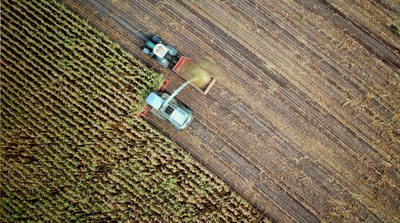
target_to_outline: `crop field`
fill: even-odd
[[[150,91],[158,88],[163,80],[162,76],[146,67],[103,34],[90,26],[59,3],[51,0],[1,0],[1,180],[1,222],[208,222],[268,222],[261,213],[214,175],[203,167],[181,148],[136,116],[143,107],[143,99]]]
[[[170,92],[184,82],[184,78],[168,70],[163,70],[153,61],[141,53],[139,46],[143,45],[143,33],[155,33],[188,57],[205,64],[218,81],[205,97],[189,87],[177,97],[194,110],[195,120],[187,130],[177,132],[166,123],[151,115],[147,121],[189,152],[252,203],[274,222],[400,222],[400,38],[394,27],[398,22],[400,11],[399,0],[356,0],[352,1],[336,0],[329,1],[315,0],[300,1],[292,0],[274,1],[250,0],[191,1],[87,0],[61,0],[73,11],[116,41],[141,61],[166,73],[171,79]]]

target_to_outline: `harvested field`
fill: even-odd
[[[268,221],[262,214],[215,176],[204,168],[187,153],[137,116],[143,105],[143,99],[150,91],[158,88],[163,78],[157,73],[148,69],[116,44],[55,1],[41,0],[6,0],[1,2],[1,165],[1,222],[190,222],[243,222]]]
[[[181,1],[87,0],[63,0],[69,8],[120,43],[136,57],[155,67],[160,67],[140,52],[143,33],[156,33],[182,53],[198,61],[207,61],[218,81],[205,98],[190,87],[178,96],[195,111],[195,121],[188,130],[176,132],[168,124],[153,117],[148,118],[151,123],[188,151],[248,199],[273,220],[279,222],[400,222],[400,119],[400,39],[391,31],[391,25],[400,15],[400,5],[398,1],[345,1],[341,0],[325,1],[312,0],[308,1],[287,0],[283,1]],[[184,82],[183,78],[165,70],[172,80],[171,91]]]

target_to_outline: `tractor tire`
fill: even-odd
[[[155,35],[152,35],[151,37],[151,41],[156,44],[162,41]]]
[[[152,52],[146,47],[143,47],[142,52],[147,55],[148,55]]]

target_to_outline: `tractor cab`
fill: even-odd
[[[149,40],[146,41],[145,46],[142,47],[142,50],[145,54],[150,56],[154,58],[160,64],[165,67],[168,67],[173,68],[178,62],[180,58],[181,57],[176,49],[162,41],[161,39],[154,35],[152,35]]]

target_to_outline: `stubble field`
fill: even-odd
[[[205,98],[190,87],[178,96],[195,111],[195,121],[187,131],[176,132],[166,124],[153,117],[148,118],[151,123],[188,151],[215,173],[248,199],[275,222],[398,222],[400,210],[400,131],[399,109],[400,99],[400,37],[391,31],[391,24],[398,19],[400,12],[399,1],[320,1],[316,0],[306,1],[136,1],[124,0],[98,1],[63,0],[69,8],[122,44],[128,51],[148,64],[160,68],[155,63],[143,55],[138,47],[142,44],[143,33],[156,33],[186,55],[198,61],[205,61],[217,79],[217,83]],[[183,78],[166,70],[172,81],[171,91],[184,82]]]

